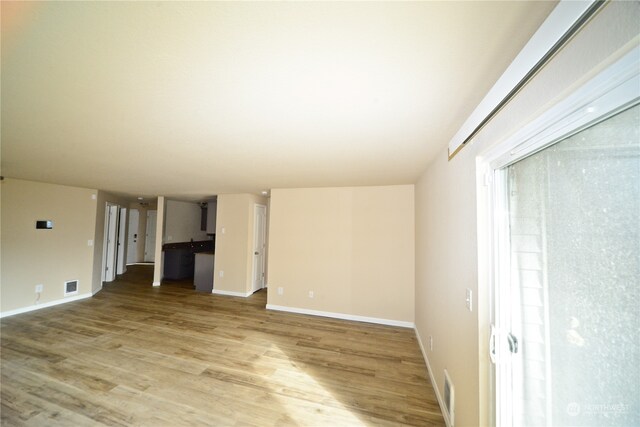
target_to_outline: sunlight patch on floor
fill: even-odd
[[[302,369],[297,366],[297,362],[290,361],[285,353],[276,345],[272,345],[270,350],[283,356],[289,365],[286,369],[278,368],[271,376],[270,386],[290,419],[300,425],[329,426],[351,426],[355,427],[368,425],[348,408],[343,405],[333,394]]]

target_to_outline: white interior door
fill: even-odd
[[[117,268],[116,270],[118,275],[123,274],[126,270],[125,260],[126,250],[126,226],[127,208],[120,208],[119,213],[119,225],[118,229],[117,252]]]
[[[154,262],[155,260],[156,231],[157,213],[156,209],[147,211],[147,216],[145,245],[145,249],[144,262]]]
[[[127,244],[127,264],[135,263],[138,261],[137,252],[138,228],[139,222],[139,211],[136,209],[131,209],[129,213],[129,222]]]
[[[266,236],[266,206],[262,205],[255,205],[254,210],[254,245],[253,268],[253,284],[252,291],[254,292],[260,289],[264,288],[265,274],[265,254],[266,246],[265,242]]]
[[[106,209],[105,226],[105,248],[104,252],[105,256],[104,262],[103,281],[110,282],[114,280],[116,275],[117,236],[118,222],[119,218],[117,205],[107,205]]]

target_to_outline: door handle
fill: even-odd
[[[497,335],[495,326],[492,323],[490,331],[489,346],[489,353],[490,359],[493,364],[497,364],[496,347],[496,335]]]
[[[510,332],[507,336],[507,340],[509,345],[509,349],[511,353],[517,353],[518,351],[518,342],[517,337]]]
[[[253,253],[255,254],[253,255],[259,255],[259,252],[257,251]]]

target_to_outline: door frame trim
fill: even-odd
[[[126,272],[126,258],[128,250],[128,221],[129,209],[126,207],[119,206],[118,212],[119,218],[117,245],[116,274],[119,275]]]
[[[106,201],[105,204],[105,220],[104,224],[103,247],[102,260],[101,283],[101,288],[103,283],[107,281],[106,270],[107,266],[108,248],[109,226],[109,217],[110,209],[116,207],[116,230],[115,234],[116,242],[116,246],[114,249],[114,270],[117,269],[117,247],[119,211],[120,207],[119,205],[111,202]],[[115,280],[115,274],[114,277]]]

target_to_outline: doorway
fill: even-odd
[[[103,253],[104,255],[102,281],[105,282],[110,282],[116,279],[117,248],[119,217],[119,206],[108,203],[107,202],[105,210],[105,229]]]
[[[265,269],[266,247],[266,206],[256,204],[254,207],[254,245],[252,285],[252,293],[264,288],[265,283]]]
[[[131,209],[129,213],[129,225],[128,229],[127,250],[127,264],[132,264],[138,262],[138,255],[137,244],[138,236],[139,214],[139,209]]]
[[[144,262],[155,262],[156,231],[157,215],[157,210],[148,210],[147,213],[147,217],[145,239],[145,245]]]

